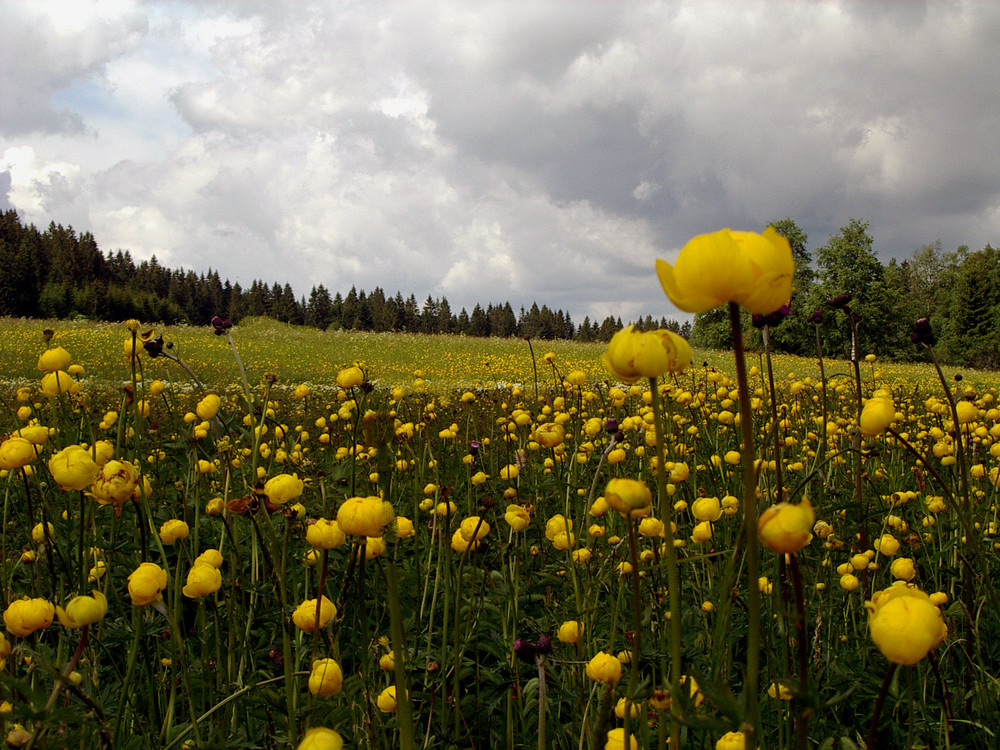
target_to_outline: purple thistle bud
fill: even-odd
[[[535,645],[535,650],[537,654],[542,655],[549,654],[552,650],[552,642],[549,635],[543,634],[539,638]]]
[[[807,322],[812,323],[818,325],[822,323],[823,317],[823,313],[821,309],[816,309],[811,313],[807,319]]]
[[[217,335],[224,335],[233,325],[229,319],[224,319],[217,315],[212,317],[211,324],[214,328],[214,333]]]
[[[531,664],[535,663],[536,646],[531,642],[519,639],[514,642],[514,650],[517,657],[526,663]]]
[[[618,420],[613,417],[607,418],[605,428],[607,432],[613,434],[618,432]]]
[[[921,317],[915,323],[914,330],[911,334],[911,340],[916,344],[923,344],[927,346],[934,346],[936,339],[929,321],[928,317]]]
[[[469,441],[469,451],[472,456],[476,456],[481,446],[481,444],[477,441]]]
[[[159,334],[159,336],[143,342],[143,347],[148,355],[152,358],[156,358],[162,353],[164,346],[163,336]]]
[[[843,309],[845,310],[852,299],[852,295],[850,292],[846,292],[827,300],[826,304],[835,309]]]

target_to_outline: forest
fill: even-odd
[[[246,289],[210,269],[200,272],[163,267],[154,256],[136,263],[128,250],[102,251],[93,235],[52,222],[44,231],[22,224],[15,210],[0,213],[0,260],[6,272],[0,278],[0,316],[116,320],[133,318],[170,324],[206,325],[215,314],[237,322],[246,316],[267,316],[283,322],[325,329],[459,334],[463,335],[607,341],[624,323],[610,316],[601,321],[585,318],[577,325],[567,312],[536,303],[516,311],[509,302],[491,302],[455,312],[445,296],[418,301],[414,294],[388,294],[382,289],[333,291],[321,284],[297,299],[290,284],[256,280]],[[1000,252],[989,245],[974,251],[964,245],[946,252],[937,241],[921,246],[905,259],[880,262],[867,222],[853,218],[822,246],[810,251],[807,236],[794,220],[788,218],[770,223],[790,241],[797,265],[794,292],[789,307],[766,323],[772,350],[802,355],[850,356],[851,324],[857,325],[861,353],[905,361],[921,356],[908,340],[915,319],[928,317],[938,339],[937,353],[944,363],[995,370],[1000,364]],[[700,348],[726,348],[730,329],[723,309],[697,315],[692,323],[665,318],[630,321],[642,329],[665,328],[678,332]],[[762,334],[747,317],[748,344],[761,349]]]

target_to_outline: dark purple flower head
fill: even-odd
[[[763,328],[764,326],[773,327],[781,323],[791,312],[790,307],[786,304],[774,312],[767,314],[752,314],[752,325],[757,328]]]
[[[925,317],[921,317],[915,323],[914,330],[911,334],[911,340],[916,344],[923,344],[927,346],[934,346],[936,339],[930,324],[929,319]]]
[[[823,313],[821,309],[816,309],[811,313],[807,319],[807,322],[812,323],[818,325],[822,323],[823,317]]]
[[[852,295],[849,291],[827,300],[826,304],[835,309],[839,309],[846,310],[848,305],[852,299]]]
[[[607,432],[612,434],[617,433],[619,429],[618,424],[618,420],[613,417],[607,417],[605,428]]]
[[[535,645],[535,650],[537,654],[544,655],[550,653],[552,650],[552,642],[550,636],[543,634],[539,638]]]
[[[519,639],[514,642],[514,650],[517,657],[528,664],[535,664],[536,645],[531,642]]]
[[[481,446],[481,444],[477,441],[469,441],[469,451],[472,456],[476,456]]]
[[[151,358],[155,358],[162,354],[164,346],[163,335],[156,336],[157,337],[144,341],[142,345],[146,352]]]
[[[224,335],[233,325],[229,319],[224,319],[217,315],[212,318],[211,323],[214,328],[214,333],[217,335]]]

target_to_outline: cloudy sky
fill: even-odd
[[[0,208],[14,207],[24,220],[44,228],[51,220],[93,233],[103,250],[129,249],[136,261],[155,255],[165,265],[219,273],[246,286],[255,278],[290,283],[299,296],[322,282],[332,291],[362,288],[447,297],[453,308],[510,300],[516,309],[534,300],[582,317],[678,316],[655,281],[654,258],[671,259],[690,236],[724,227],[760,230],[768,221],[791,216],[808,233],[813,250],[852,217],[869,221],[881,258],[905,258],[918,246],[940,239],[945,249],[1000,242],[1000,3],[983,0],[760,1],[570,2],[183,0],[0,0]]]

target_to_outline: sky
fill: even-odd
[[[351,288],[447,298],[453,310],[509,301],[516,310],[535,301],[582,318],[688,317],[670,304],[655,278],[655,258],[671,261],[691,236],[724,228],[760,231],[770,221],[791,217],[807,234],[813,251],[853,217],[867,222],[883,263],[939,240],[944,250],[1000,242],[1000,3],[989,0],[762,0],[417,2],[238,0],[0,0],[0,209],[16,208],[23,222],[45,228],[51,221],[93,233],[103,251],[128,249],[137,262],[155,255],[162,265],[204,273],[210,268],[247,288],[254,279],[290,284],[298,297],[320,284],[345,294]]]

